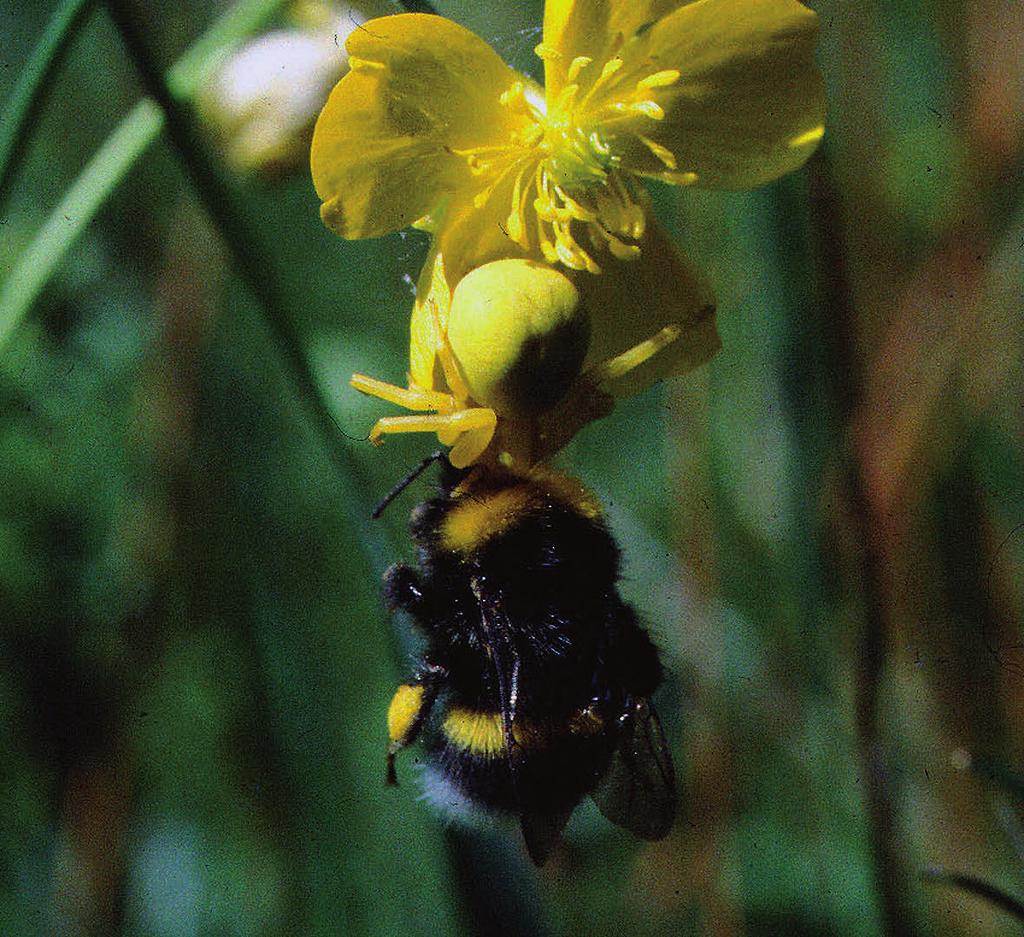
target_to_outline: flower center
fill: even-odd
[[[554,101],[542,99],[533,85],[516,81],[501,97],[501,104],[522,120],[508,144],[455,151],[466,159],[472,172],[487,181],[475,198],[474,207],[482,208],[498,187],[511,181],[510,210],[503,228],[511,239],[525,250],[531,249],[530,227],[534,227],[539,249],[547,261],[599,274],[600,268],[591,254],[604,249],[620,260],[634,259],[639,253],[637,242],[645,232],[645,216],[634,176],[620,168],[621,157],[616,151],[616,125],[640,117],[656,121],[663,119],[664,111],[651,95],[679,80],[678,70],[658,70],[635,82],[623,82],[618,74],[625,60],[616,51],[598,72],[589,56],[578,56],[569,65],[566,84]],[[677,169],[673,153],[630,128],[628,134],[635,137],[671,172]],[[535,50],[542,59],[556,58],[561,54],[542,44]]]

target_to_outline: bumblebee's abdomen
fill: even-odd
[[[505,729],[500,712],[450,705],[428,738],[427,748],[430,758],[452,786],[468,799],[489,810],[520,813],[538,804],[545,808],[573,806],[592,789],[607,767],[611,752],[610,735],[602,718],[590,708],[578,710],[572,717],[558,723],[517,719],[511,726],[512,752],[507,751]]]

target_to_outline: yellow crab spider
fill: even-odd
[[[590,324],[575,286],[566,276],[548,265],[525,259],[504,259],[485,264],[463,277],[449,300],[446,285],[435,282],[425,300],[430,323],[428,343],[427,358],[439,365],[446,391],[422,387],[411,377],[406,389],[360,374],[353,375],[351,385],[359,391],[416,412],[412,415],[378,419],[369,436],[377,444],[389,433],[436,432],[441,443],[452,447],[448,458],[455,467],[466,467],[481,458],[498,436],[494,456],[505,462],[533,462],[559,449],[582,425],[610,411],[612,399],[602,386],[634,369],[680,337],[682,328],[671,324],[623,353],[581,372],[589,341]]]

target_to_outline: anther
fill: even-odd
[[[506,90],[499,96],[499,101],[502,106],[507,106],[511,103],[523,97],[524,91],[524,84],[520,81],[516,81]]]
[[[623,64],[623,59],[620,57],[615,57],[606,62],[603,67],[600,77],[598,80],[602,82],[613,75],[620,70]]]
[[[662,107],[652,100],[642,100],[630,104],[628,109],[641,114],[655,120],[663,120],[665,113]]]
[[[574,100],[579,90],[579,84],[571,83],[564,87],[560,93],[554,108],[554,113],[567,113],[571,108]]]
[[[638,90],[665,87],[669,86],[677,82],[680,77],[679,70],[671,69],[656,72],[640,80],[636,86]]]
[[[603,139],[597,131],[593,131],[588,138],[589,145],[596,153],[603,157],[608,157],[611,153],[611,148]]]
[[[567,82],[571,83],[575,82],[582,70],[588,66],[594,60],[590,57],[586,56],[576,56],[570,65],[567,75]]]
[[[348,61],[350,71],[378,71],[385,70],[386,66],[382,63],[377,61],[356,57],[350,57]]]
[[[670,170],[677,170],[677,163],[673,153],[665,147],[645,136],[639,135],[638,138],[659,161]]]

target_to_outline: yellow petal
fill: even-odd
[[[652,222],[642,241],[640,257],[631,261],[607,260],[601,275],[580,274],[574,279],[591,320],[591,343],[584,370],[620,354],[654,336],[667,326],[677,325],[681,330],[681,336],[643,364],[607,385],[607,389],[618,397],[631,395],[666,377],[684,373],[708,361],[721,345],[715,324],[715,299],[708,284],[680,253],[662,229]]]
[[[410,326],[410,380],[423,389],[449,392],[437,354],[437,348],[447,328],[451,299],[451,290],[446,276],[444,260],[435,242],[420,273]]]
[[[545,50],[545,84],[548,100],[555,101],[566,83],[568,70],[573,60],[580,56],[590,57],[596,64],[589,67],[595,76],[620,46],[624,46],[642,30],[684,4],[686,0],[546,0],[543,28],[543,46]],[[587,76],[588,83],[593,76]]]
[[[508,226],[509,207],[512,202],[515,179],[509,178],[496,187],[484,204],[477,208],[468,197],[462,196],[453,200],[435,237],[438,247],[444,256],[449,285],[453,289],[468,272],[492,260],[525,257],[541,259],[537,242],[535,213],[531,204],[524,213],[524,234],[531,249],[526,250],[514,240]]]
[[[465,159],[452,151],[505,143],[515,128],[515,116],[499,104],[499,97],[517,78],[485,42],[466,29],[441,16],[406,14],[373,19],[351,33],[347,42],[351,71],[336,85],[316,124],[310,162],[324,222],[344,238],[375,237],[408,225],[431,212],[440,198],[457,189],[476,185]]]
[[[641,134],[671,152],[680,173],[697,173],[697,185],[741,190],[768,182],[802,165],[817,145],[823,133],[825,110],[823,79],[813,57],[819,18],[795,0],[704,0],[683,7],[654,25],[643,37],[647,53],[645,66],[651,70],[678,69],[681,77],[669,87],[653,89],[650,95],[665,111],[664,118],[656,121],[637,117],[621,129],[638,135],[623,149],[623,167],[641,174],[667,178],[663,162],[638,138]]]

